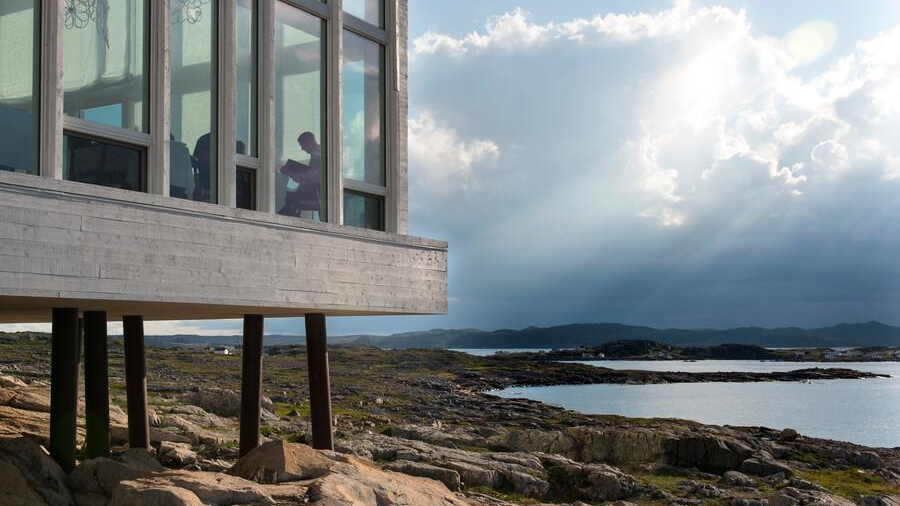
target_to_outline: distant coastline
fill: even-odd
[[[813,329],[791,327],[768,329],[760,327],[745,327],[729,329],[665,329],[609,323],[576,324],[548,327],[534,327],[488,331],[475,329],[438,329],[382,335],[363,334],[340,336],[329,336],[329,345],[361,344],[390,349],[433,348],[446,349],[538,349],[594,347],[611,342],[625,340],[650,340],[678,347],[706,347],[727,344],[753,345],[768,349],[900,347],[900,327],[876,322],[863,323],[848,323]],[[225,336],[167,335],[163,336],[147,336],[147,346],[160,347],[201,348],[211,346],[240,344],[240,335]],[[266,335],[266,345],[303,345],[306,338],[296,335]]]
[[[857,362],[900,362],[900,347],[828,348],[805,348],[801,349],[781,348],[773,349],[752,345],[728,344],[700,347],[677,347],[654,341],[640,340],[624,340],[603,344],[599,346],[519,352],[501,352],[501,355],[536,361],[669,361],[738,360],[752,360],[782,362],[807,362],[828,363]]]

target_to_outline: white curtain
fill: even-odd
[[[0,77],[0,105],[30,109],[31,105],[34,80],[34,15],[34,0],[0,0]]]
[[[143,0],[96,0],[97,5],[95,19],[88,19],[85,24],[85,14],[79,11],[67,15],[64,43],[64,89],[68,98],[78,98],[81,93],[92,94],[99,92],[102,96],[96,98],[93,107],[103,105],[103,89],[109,89],[114,96],[108,97],[110,103],[142,99],[143,88],[145,17]],[[76,4],[84,0],[67,0],[67,4],[72,1]],[[139,96],[122,96],[134,93]],[[128,86],[135,82],[139,86]]]

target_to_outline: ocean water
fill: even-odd
[[[710,424],[741,426],[763,426],[775,429],[792,428],[805,435],[847,441],[874,447],[900,447],[900,363],[810,363],[735,361],[704,361],[692,362],[670,361],[593,361],[586,364],[621,369],[698,372],[724,371],[759,372],[786,371],[814,367],[843,367],[892,375],[890,379],[846,380],[827,380],[810,382],[712,383],[654,385],[566,385],[546,387],[515,387],[491,393],[506,398],[526,398],[589,414],[612,414],[635,417],[688,419]]]

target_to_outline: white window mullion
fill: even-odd
[[[328,112],[327,116],[329,124],[328,152],[329,156],[328,171],[328,222],[342,225],[343,221],[342,132],[342,78],[342,54],[343,26],[344,20],[342,0],[332,0],[331,5],[331,18],[328,22],[327,55],[328,89]]]
[[[149,56],[150,80],[150,126],[151,147],[148,151],[148,193],[169,196],[170,184],[170,76],[170,60],[169,56],[170,44],[170,0],[153,0],[150,4],[150,47]]]
[[[387,0],[385,4],[385,26],[388,33],[388,39],[385,51],[384,73],[385,85],[384,125],[385,147],[385,183],[387,187],[387,193],[385,199],[384,223],[386,231],[396,233],[401,232],[399,207],[400,199],[399,189],[401,189],[398,159],[399,107],[399,74],[397,36],[397,0]]]
[[[257,204],[258,210],[273,213],[275,212],[275,132],[275,78],[274,59],[275,37],[274,4],[274,0],[259,0],[259,21],[258,62],[259,67],[258,82],[258,147],[261,169],[257,174],[257,183],[258,193]]]
[[[39,116],[40,120],[39,137],[39,171],[42,176],[54,179],[62,179],[63,111],[63,51],[64,15],[65,3],[57,0],[42,0],[41,5],[41,50],[39,75],[40,83]]]
[[[229,207],[236,207],[236,159],[235,111],[236,53],[235,47],[236,21],[236,6],[234,1],[218,1],[219,13],[218,48],[218,112],[217,117],[218,141],[218,187],[219,203]]]

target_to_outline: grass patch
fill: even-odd
[[[834,493],[848,499],[853,499],[861,495],[875,495],[900,494],[900,486],[894,485],[882,478],[871,474],[860,469],[852,468],[844,471],[826,469],[807,471],[796,471],[797,476],[805,480],[813,482],[822,486]]]
[[[796,461],[803,462],[817,468],[826,468],[829,464],[829,459],[825,456],[813,450],[807,448],[799,451],[792,451],[787,455],[787,459]]]
[[[294,410],[302,417],[310,417],[310,407],[307,405],[301,405],[282,402],[274,403],[274,414],[280,417],[285,417]]]
[[[482,494],[488,496],[510,503],[526,505],[539,504],[540,501],[517,494],[510,491],[506,491],[496,490],[488,487],[480,486],[476,486],[474,487],[466,487],[466,492]]]

